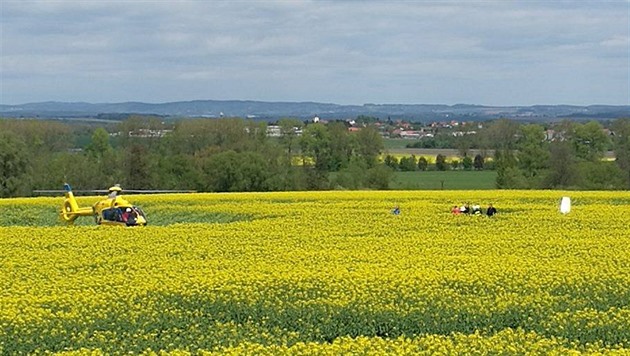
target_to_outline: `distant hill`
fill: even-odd
[[[378,117],[382,119],[405,119],[423,121],[464,120],[485,120],[495,118],[508,118],[532,121],[552,121],[567,118],[579,120],[590,119],[604,120],[630,116],[630,106],[595,105],[585,106],[559,105],[509,106],[488,106],[463,104],[451,105],[407,104],[383,104],[341,105],[329,103],[303,102],[274,102],[227,100],[197,100],[180,102],[158,103],[127,102],[119,103],[51,102],[30,103],[18,105],[0,105],[0,117],[70,118],[77,117],[96,117],[106,114],[129,114],[158,115],[166,117],[239,117],[266,120],[276,120],[283,117],[292,117],[304,119],[316,116],[325,119],[342,119],[355,118],[360,115]]]

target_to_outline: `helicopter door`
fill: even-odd
[[[111,221],[116,221],[120,220],[119,216],[120,216],[119,208],[111,208],[109,209],[103,209],[102,212],[102,216],[104,220]]]

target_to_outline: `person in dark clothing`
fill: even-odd
[[[471,207],[472,211],[471,213],[474,215],[481,215],[482,213],[482,211],[479,205],[474,205]]]
[[[487,207],[486,215],[490,217],[496,214],[497,212],[496,208],[494,208],[492,204],[489,204],[488,209]]]
[[[396,205],[392,211],[392,214],[397,215],[401,214],[400,213],[400,209],[398,205]]]

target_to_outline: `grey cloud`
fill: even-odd
[[[67,100],[108,101],[121,96],[120,92],[113,93],[117,83],[134,89],[125,100],[167,101],[178,99],[207,98],[276,100],[318,100],[349,103],[410,101],[424,98],[441,103],[486,101],[478,103],[510,104],[531,104],[534,91],[521,81],[557,82],[559,87],[575,83],[573,77],[557,68],[583,72],[586,78],[596,80],[600,98],[609,90],[618,103],[627,102],[628,89],[611,78],[628,78],[628,2],[459,2],[243,1],[112,2],[86,1],[25,2],[9,0],[2,2],[2,103],[47,100],[50,95],[63,95],[48,82],[53,79],[60,88],[83,86],[83,90],[69,91]],[[548,103],[587,100],[588,90],[576,88],[573,92],[540,91]],[[86,78],[103,85],[97,90],[86,86]],[[29,87],[42,87],[42,92],[25,89]]]

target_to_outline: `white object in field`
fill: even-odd
[[[566,214],[570,212],[571,208],[571,202],[570,197],[564,197],[561,199],[560,208],[560,212],[564,214]]]

